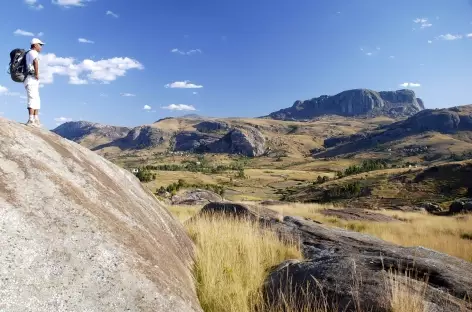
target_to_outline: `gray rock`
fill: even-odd
[[[456,200],[451,204],[449,209],[449,213],[453,214],[466,213],[472,213],[472,199],[471,201],[467,200]]]
[[[221,139],[206,146],[207,151],[213,153],[218,153],[239,154],[251,157],[257,157],[263,155],[265,151],[265,139],[260,131],[252,127],[241,128],[233,129]]]
[[[206,190],[197,189],[195,190],[188,190],[180,194],[176,195],[172,197],[172,205],[204,205],[213,202],[220,202],[223,200],[221,196],[213,192]]]
[[[45,130],[22,125],[0,118],[0,247],[0,310],[12,312],[19,311],[164,311],[179,312],[202,311],[197,298],[192,273],[194,246],[181,225],[151,193],[143,187],[133,174],[111,163],[88,149]]]
[[[471,303],[462,299],[472,297],[472,264],[461,259],[421,247],[401,247],[364,234],[330,227],[297,217],[285,217],[282,222],[275,212],[265,208],[226,203],[209,205],[202,213],[220,213],[231,216],[248,217],[269,227],[284,239],[300,242],[306,260],[300,261],[292,260],[275,267],[265,281],[263,288],[268,305],[275,308],[283,299],[292,298],[294,303],[313,302],[312,309],[318,308],[320,303],[329,309],[333,305],[337,308],[333,311],[391,311],[389,304],[389,271],[395,274],[394,278],[402,285],[422,298],[427,311],[458,311],[472,309]],[[428,283],[422,287],[420,282],[427,279]],[[321,303],[316,299],[324,298]]]
[[[318,116],[331,114],[344,116],[379,115],[384,115],[393,117],[406,116],[410,116],[418,112],[425,107],[422,101],[418,102],[415,93],[410,90],[403,90],[383,92],[378,92],[366,89],[356,89],[342,92],[336,95],[330,96],[325,95],[305,101],[296,101],[292,107],[275,112],[269,115],[270,118],[285,120],[297,120],[312,119]]]
[[[135,128],[134,128],[129,132],[127,136],[119,140],[113,142],[113,146],[118,146],[122,149],[141,149],[152,148],[158,146],[162,144],[172,136],[170,134],[158,128],[150,126],[140,126]]]
[[[431,203],[427,202],[429,203],[424,203],[420,206],[423,208],[428,212],[431,213],[438,213],[442,212],[442,208],[437,204],[435,203]]]
[[[174,151],[199,152],[205,151],[207,145],[217,141],[220,137],[212,135],[204,134],[195,132],[191,132],[185,131],[186,132],[181,132],[175,135],[175,140]]]
[[[196,125],[195,128],[200,132],[205,133],[209,133],[222,131],[229,130],[229,126],[226,122],[218,121],[205,121]]]

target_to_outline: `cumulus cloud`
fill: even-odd
[[[67,7],[81,7],[85,5],[85,3],[91,1],[89,0],[52,0],[52,3],[60,6]]]
[[[170,83],[165,85],[165,88],[179,88],[190,89],[194,89],[203,88],[203,86],[202,85],[198,85],[191,83],[187,80],[185,81],[178,81]]]
[[[58,118],[54,118],[54,120],[56,123],[56,125],[60,125],[66,122],[69,122],[73,120],[72,118],[66,117],[56,117]]]
[[[39,4],[37,0],[25,0],[25,3],[31,8],[36,10],[40,10],[44,8],[43,5]]]
[[[197,95],[199,93],[197,92],[193,92],[194,95]]]
[[[396,57],[392,55],[388,57],[391,59],[394,59]]]
[[[123,97],[134,97],[137,95],[130,93],[121,93],[120,95]]]
[[[27,36],[31,36],[31,37],[35,36],[35,34],[31,32],[20,29],[18,29],[14,31],[14,35]]]
[[[432,44],[433,41],[432,40],[428,40],[428,43],[431,44]]]
[[[470,33],[465,36],[468,38],[472,38],[472,33]]]
[[[106,12],[106,16],[107,15],[111,16],[115,18],[119,18],[119,15],[109,10]]]
[[[400,87],[409,88],[419,87],[422,85],[419,83],[406,82],[401,84],[400,83]]]
[[[423,29],[427,28],[432,26],[432,25],[428,20],[427,18],[416,18],[413,22],[417,24],[420,24],[420,28]]]
[[[162,107],[164,109],[176,111],[196,111],[196,109],[193,105],[179,104],[170,104],[170,105]]]
[[[152,108],[152,107],[148,105],[144,105],[143,110],[151,110]]]
[[[54,54],[51,53],[41,56],[40,63],[40,79],[42,84],[49,84],[53,83],[55,74],[56,75],[69,77],[69,83],[78,85],[85,84],[93,81],[108,84],[118,78],[126,75],[127,71],[134,69],[144,69],[143,65],[136,60],[126,57],[118,57],[96,61],[88,59],[78,62],[74,58],[68,57],[58,57]]]
[[[83,38],[79,38],[78,41],[80,43],[94,44],[96,42]]]
[[[437,38],[440,40],[443,40],[450,41],[462,39],[463,36],[461,35],[455,35],[448,33],[449,34],[441,35]]]
[[[198,54],[196,53],[200,54],[203,52],[199,49],[194,49],[187,51],[182,51],[176,48],[175,48],[170,51],[173,53],[174,53],[182,55],[189,55]]]
[[[5,86],[0,85],[0,95],[6,94],[8,92],[8,88],[4,87]]]
[[[372,56],[374,54],[371,52],[366,53],[367,56]]]

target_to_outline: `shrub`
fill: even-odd
[[[139,170],[139,171],[136,175],[137,178],[142,182],[150,182],[156,179],[156,175],[149,171],[150,170],[142,169],[144,170]]]

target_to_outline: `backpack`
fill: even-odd
[[[23,49],[15,49],[10,52],[10,56],[9,73],[11,75],[11,79],[16,82],[23,83],[29,73],[26,64],[26,55],[30,50],[26,51]]]

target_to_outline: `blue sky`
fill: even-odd
[[[289,1],[257,0],[224,1],[218,0],[139,0],[6,0],[0,14],[0,47],[7,68],[8,52],[17,47],[28,48],[32,35],[38,36],[47,43],[42,54],[41,77],[42,121],[49,129],[66,120],[86,120],[110,124],[132,126],[149,123],[163,117],[194,113],[209,116],[261,116],[293,104],[295,100],[335,94],[351,88],[368,88],[376,90],[394,90],[406,87],[415,90],[429,108],[447,107],[472,103],[471,83],[472,75],[472,1],[466,0],[329,0],[297,0]],[[27,119],[23,85],[10,81],[6,73],[0,76],[0,115],[23,122]],[[11,19],[15,13],[22,19]]]

